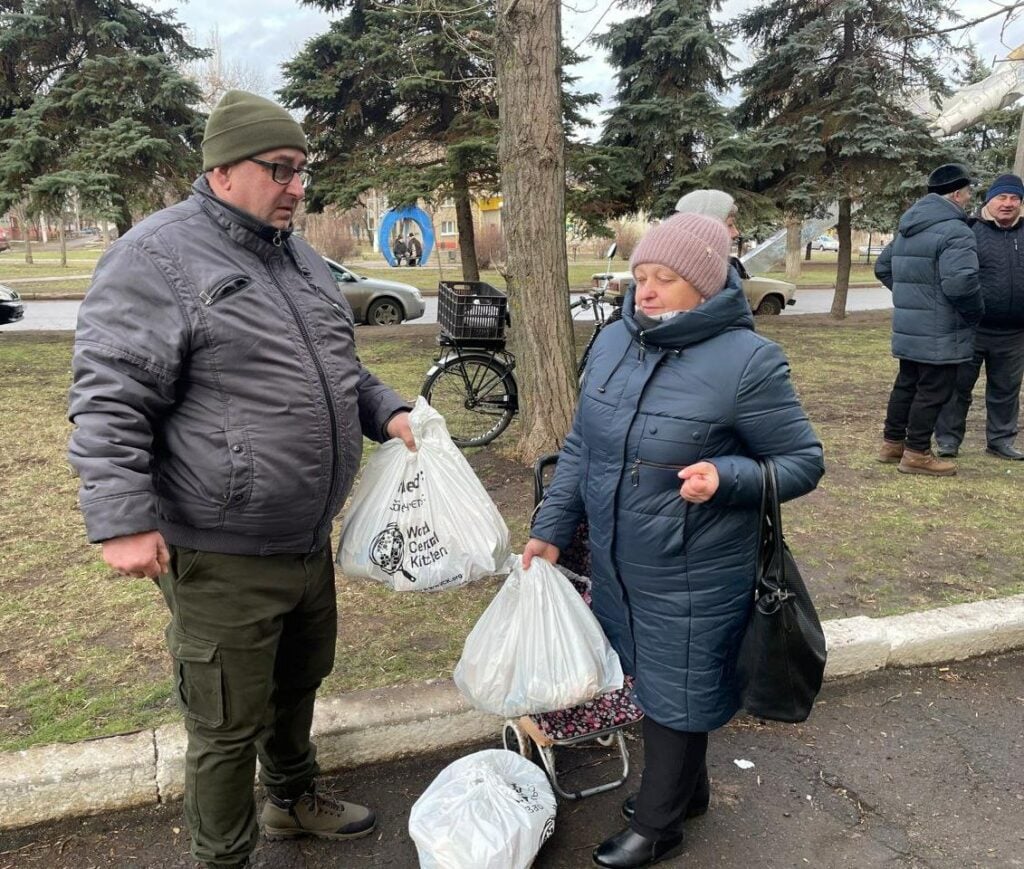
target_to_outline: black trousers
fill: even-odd
[[[979,329],[976,335],[973,359],[958,366],[955,392],[943,408],[936,422],[935,435],[937,443],[958,447],[964,439],[967,415],[972,401],[972,394],[983,363],[986,371],[985,401],[986,405],[986,442],[989,447],[1011,446],[1018,432],[1021,383],[1024,378],[1024,331],[998,331]]]
[[[930,450],[932,435],[940,412],[953,393],[956,384],[957,364],[936,365],[901,359],[899,363],[899,371],[889,399],[883,435],[886,440],[904,443],[907,449],[922,452]]]
[[[686,810],[701,778],[706,775],[707,732],[688,732],[673,730],[645,717],[642,722],[645,762],[635,813],[631,826],[633,830],[649,838],[659,839],[681,831]]]

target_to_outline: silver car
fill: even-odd
[[[406,320],[413,320],[423,316],[425,309],[423,297],[417,288],[409,284],[360,276],[348,268],[324,256],[340,290],[351,306],[356,322],[371,325],[396,325]]]

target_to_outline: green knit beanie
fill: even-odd
[[[306,138],[302,128],[285,109],[273,102],[257,95],[239,90],[231,90],[226,92],[208,118],[202,145],[204,171],[230,164],[263,152],[282,147],[296,148],[307,154]]]

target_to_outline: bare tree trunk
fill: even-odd
[[[1022,113],[1014,164],[1014,173],[1020,177],[1024,174],[1024,113]]]
[[[574,340],[569,308],[564,205],[565,172],[560,79],[560,4],[551,0],[499,0],[495,54],[500,126],[498,159],[502,169],[503,214],[508,248],[507,285],[513,320],[512,339],[518,358],[521,434],[513,452],[525,463],[560,446],[570,428],[577,395]]]
[[[787,214],[785,218],[786,236],[785,275],[787,280],[792,281],[798,280],[801,274],[801,266],[802,246],[801,242],[802,220],[799,216],[792,214]]]
[[[66,234],[63,215],[61,215],[58,234],[59,236],[60,251],[61,267],[67,267],[67,257]]]
[[[849,197],[842,197],[839,201],[837,230],[839,245],[836,283],[832,306],[830,313],[833,318],[844,319],[846,315],[846,309],[852,258],[852,229],[851,218],[852,204]]]
[[[464,176],[460,175],[454,179],[453,196],[455,202],[456,220],[462,266],[463,279],[469,281],[479,281],[480,277],[475,248],[475,229],[473,223],[471,202],[468,181]]]

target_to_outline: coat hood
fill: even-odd
[[[952,202],[939,194],[929,193],[913,204],[901,217],[898,227],[900,233],[907,238],[927,230],[936,224],[951,220],[960,220],[967,223],[967,214]]]
[[[644,345],[676,350],[700,343],[730,328],[744,328],[753,330],[754,324],[752,313],[741,288],[730,282],[722,291],[692,310],[686,311],[649,329],[642,329],[635,319],[635,288],[628,293],[623,305],[623,318],[632,337]]]

